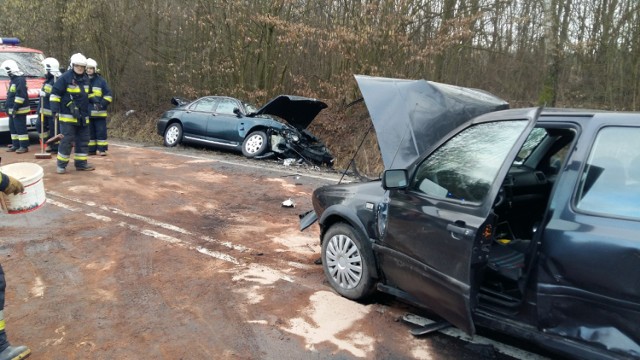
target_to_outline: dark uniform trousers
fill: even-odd
[[[90,132],[89,153],[92,154],[96,153],[96,151],[105,152],[108,150],[107,133],[107,117],[90,117]]]
[[[3,313],[5,302],[5,294],[6,284],[5,279],[4,272],[0,264],[0,352],[9,346],[5,330],[5,322],[4,318]]]
[[[26,114],[12,114],[9,120],[9,125],[13,149],[24,148],[29,148],[29,137],[27,129],[26,120]]]
[[[76,168],[83,168],[87,166],[88,146],[90,135],[90,130],[87,122],[83,125],[75,124],[71,124],[60,121],[59,123],[60,131],[64,136],[60,142],[58,149],[57,162],[57,166],[61,168],[66,168],[70,160],[72,145],[75,146],[74,155],[74,164]]]

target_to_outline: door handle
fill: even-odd
[[[459,235],[467,237],[472,235],[473,231],[469,229],[466,228],[464,224],[461,224],[462,226],[457,225],[453,224],[448,224],[446,228],[451,234],[451,236],[455,239],[459,240],[462,239],[456,235]]]

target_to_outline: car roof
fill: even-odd
[[[569,108],[542,108],[540,115],[538,120],[551,121],[565,121],[569,118],[577,119],[580,118],[592,118],[596,117],[601,118],[640,117],[640,112],[626,112],[591,109]],[[537,108],[533,107],[527,108],[519,108],[497,111],[481,115],[471,120],[472,123],[478,123],[491,121],[512,119],[520,117],[525,118],[527,114]]]
[[[27,52],[38,53],[42,53],[42,51],[35,49],[20,46],[4,44],[0,44],[0,52]]]

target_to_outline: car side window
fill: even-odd
[[[640,142],[640,128],[618,127],[605,127],[599,131],[595,140],[582,174],[578,189],[576,205],[577,209],[592,213],[618,217],[627,217],[640,219]]]
[[[216,99],[212,98],[203,98],[199,100],[189,109],[193,111],[204,112],[213,112],[216,103]]]
[[[222,99],[218,104],[218,105],[215,111],[216,113],[227,114],[234,114],[233,109],[234,111],[234,108],[238,107],[238,105],[234,100],[230,99]]]
[[[498,172],[515,143],[527,125],[527,121],[521,120],[514,120],[479,124],[468,128],[456,135],[435,151],[420,164],[410,186],[411,189],[434,197],[461,200],[461,201],[479,203],[485,199]]]

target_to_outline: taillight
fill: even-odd
[[[4,112],[0,111],[0,118],[8,117],[8,114]]]

